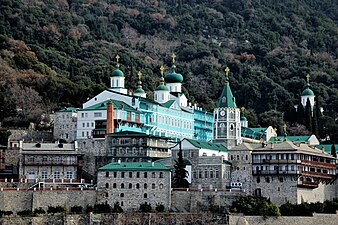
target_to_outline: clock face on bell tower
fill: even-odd
[[[221,115],[219,116],[223,116],[221,117],[225,116],[225,111],[223,110],[221,110],[219,114]]]

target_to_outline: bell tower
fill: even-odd
[[[225,73],[226,77],[226,81],[221,95],[218,100],[217,108],[214,109],[214,119],[213,128],[214,130],[213,135],[214,135],[213,139],[215,143],[219,143],[224,145],[229,149],[240,144],[242,142],[241,137],[241,131],[240,110],[235,103],[235,99],[233,96],[229,83],[229,75],[230,69],[226,66]]]

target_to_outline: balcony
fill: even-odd
[[[335,174],[330,174],[318,172],[310,171],[301,171],[300,175],[301,174],[303,176],[309,176],[317,178],[326,179],[333,179],[335,176]]]
[[[76,161],[55,161],[51,160],[45,161],[29,161],[27,160],[23,162],[23,166],[24,165],[28,166],[26,165],[44,166],[78,166],[79,163]]]
[[[299,173],[299,172],[295,170],[293,171],[287,171],[271,170],[253,170],[252,174],[255,175],[294,175]]]
[[[336,169],[336,165],[334,164],[323,162],[313,161],[305,160],[301,160],[301,164],[303,165],[310,166],[320,167],[329,169],[334,170]]]
[[[307,181],[298,181],[297,183],[297,187],[308,188],[312,189],[317,188],[318,188],[319,184],[315,182]]]
[[[255,164],[293,164],[300,163],[300,160],[292,159],[253,159],[252,163]]]

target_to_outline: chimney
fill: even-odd
[[[114,105],[112,101],[110,100],[107,104],[107,117],[106,130],[106,134],[114,133]]]
[[[152,167],[154,167],[154,162],[152,162]]]
[[[121,164],[121,159],[118,159],[118,164]]]

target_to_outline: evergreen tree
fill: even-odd
[[[312,113],[311,104],[309,99],[307,99],[305,110],[305,115],[304,119],[305,121],[305,125],[307,129],[307,130],[312,131]]]
[[[185,169],[186,166],[185,166],[183,158],[181,146],[181,142],[180,141],[179,145],[178,160],[175,160],[174,170],[173,185],[171,185],[175,188],[188,188],[189,186],[189,182],[185,179],[188,177],[188,173]]]
[[[313,109],[312,124],[312,132],[315,136],[316,134],[316,137],[319,137],[318,126],[318,121],[317,112],[316,108]]]
[[[337,156],[336,151],[335,144],[334,141],[331,147],[331,155],[336,158]]]
[[[305,125],[304,116],[305,115],[304,108],[301,102],[301,101],[300,99],[298,104],[297,111],[297,122],[300,124]]]
[[[287,121],[293,124],[293,123],[297,122],[297,113],[293,103],[291,100],[287,100],[287,102],[285,104],[284,117],[284,121]]]

